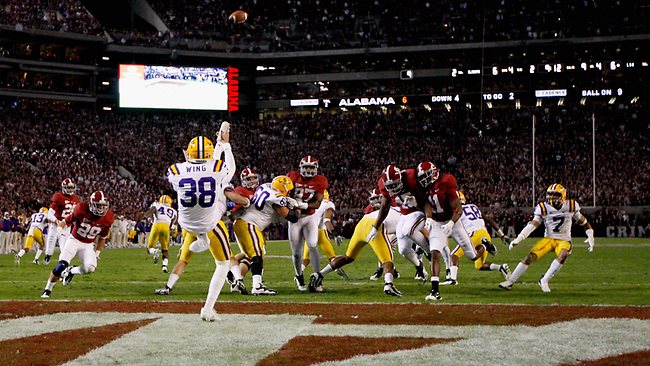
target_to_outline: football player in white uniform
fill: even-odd
[[[250,204],[249,200],[235,193],[230,185],[230,181],[235,173],[235,162],[230,145],[229,122],[223,122],[218,137],[216,149],[209,139],[203,136],[196,137],[191,140],[186,151],[186,162],[174,164],[168,169],[168,179],[178,194],[178,222],[185,231],[183,248],[196,253],[210,249],[216,264],[216,268],[211,280],[205,305],[200,311],[201,319],[207,321],[215,321],[218,317],[214,307],[224,283],[228,271],[231,252],[227,234],[223,232],[223,226],[219,225],[222,217],[226,211],[226,196],[236,203],[246,207]],[[175,283],[182,272],[183,267],[178,273],[176,266],[169,280]],[[224,160],[214,160],[214,156],[220,156],[223,151]]]
[[[17,264],[19,264],[23,255],[31,249],[35,240],[38,246],[33,264],[39,265],[39,259],[42,254],[45,247],[44,235],[45,227],[47,223],[47,216],[48,208],[44,207],[34,214],[31,217],[29,230],[25,242],[24,248],[17,253],[15,259]]]
[[[484,215],[476,205],[467,203],[465,195],[460,191],[456,191],[462,206],[462,213],[460,219],[463,226],[474,246],[484,245],[487,248],[492,248],[497,249],[492,245],[487,245],[492,239],[486,227],[486,221],[491,227],[495,229],[500,238],[507,244],[511,241],[503,232],[497,223],[488,215]],[[476,269],[484,271],[500,271],[507,280],[510,272],[507,264],[495,264],[487,261],[488,250],[485,250],[479,259],[473,262]],[[459,258],[465,254],[462,247],[458,245],[451,252],[451,263],[449,276],[445,281],[440,283],[440,285],[456,285],[459,265]],[[496,252],[490,254],[496,255]]]
[[[329,261],[333,260],[336,255],[334,248],[330,240],[330,233],[334,238],[334,240],[339,247],[345,239],[337,233],[332,223],[332,219],[336,209],[336,205],[330,199],[329,192],[325,190],[323,199],[319,208],[317,209],[315,214],[320,218],[318,233],[318,248],[325,254]],[[310,252],[306,242],[303,248],[303,272],[310,262]],[[344,272],[342,268],[336,270],[338,275],[347,280],[349,280],[348,274]],[[314,288],[315,292],[323,292],[324,290],[321,285],[319,288]]]
[[[162,266],[162,272],[168,273],[168,254],[170,239],[171,226],[176,225],[177,215],[177,211],[171,207],[172,201],[171,197],[167,195],[162,195],[157,202],[153,202],[150,207],[145,213],[144,216],[154,215],[154,222],[148,240],[147,250],[149,254],[153,256],[153,264],[157,263],[161,252],[163,257]],[[158,242],[160,242],[160,250],[155,247]]]
[[[588,251],[592,252],[595,244],[594,233],[591,225],[581,213],[579,204],[575,201],[566,199],[566,189],[560,184],[553,184],[547,188],[547,202],[541,202],[535,207],[533,218],[514,240],[510,241],[509,250],[524,240],[543,222],[545,226],[545,233],[544,238],[536,243],[523,261],[519,263],[508,279],[500,283],[499,287],[510,290],[519,277],[525,273],[531,263],[552,251],[558,256],[552,262],[546,273],[538,282],[543,292],[551,292],[548,283],[561,268],[572,251],[571,234],[572,220],[583,227],[587,236]]]
[[[274,178],[272,182],[261,185],[257,188],[251,202],[251,206],[234,222],[233,229],[241,252],[246,254],[251,263],[250,268],[252,275],[252,295],[276,295],[277,291],[266,287],[262,280],[263,266],[263,261],[265,254],[265,246],[266,242],[263,233],[266,228],[280,217],[286,218],[290,222],[296,223],[301,213],[297,210],[289,209],[287,198],[290,191],[294,189],[293,182],[286,176],[279,176]],[[243,277],[240,272],[234,272],[235,279],[234,286],[243,287]]]

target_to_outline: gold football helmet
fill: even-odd
[[[161,195],[159,199],[159,203],[161,203],[168,206],[171,206],[172,202],[172,200],[170,196],[166,195]]]
[[[186,160],[193,163],[204,163],[208,161],[213,159],[214,151],[214,146],[211,140],[203,136],[199,136],[192,139],[188,145],[187,149],[185,152],[186,156]]]
[[[46,207],[42,207],[39,211],[41,213],[46,213],[50,210]]]
[[[330,201],[330,196],[328,191],[324,189],[323,200]]]
[[[547,189],[546,194],[547,202],[556,209],[560,209],[563,203],[566,199],[566,188],[559,184],[551,184]]]
[[[294,190],[294,185],[292,181],[289,177],[284,175],[281,175],[274,178],[271,184],[274,189],[284,196],[288,196],[290,191]]]
[[[460,203],[462,204],[466,204],[466,198],[462,191],[456,191],[457,194],[459,198]]]

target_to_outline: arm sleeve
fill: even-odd
[[[232,153],[231,146],[229,143],[225,143],[221,146],[223,146],[224,158],[226,177],[224,178],[224,182],[230,182],[234,176],[236,171],[236,165],[234,157]]]
[[[532,219],[530,220],[536,222],[540,225],[543,221],[543,216],[544,216],[542,208],[542,202],[535,207]]]

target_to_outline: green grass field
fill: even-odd
[[[597,304],[626,305],[650,305],[650,239],[612,239],[598,238],[595,253],[588,253],[580,239],[567,263],[550,284],[553,291],[549,294],[542,293],[536,283],[546,270],[554,255],[550,254],[533,264],[511,291],[503,291],[496,286],[503,278],[498,272],[477,272],[470,261],[461,258],[459,286],[442,287],[443,303],[471,303],[592,305]],[[144,249],[117,249],[103,251],[96,273],[85,276],[76,276],[70,286],[64,287],[59,284],[55,287],[51,300],[171,300],[204,301],[214,264],[208,252],[196,256],[174,288],[172,295],[164,297],[153,294],[154,290],[165,285],[168,275],[161,272],[160,265],[154,265]],[[268,243],[264,279],[268,286],[280,292],[275,297],[256,297],[230,293],[229,286],[225,286],[219,301],[339,302],[404,302],[423,303],[431,285],[413,280],[414,268],[402,257],[396,254],[396,265],[402,276],[395,281],[396,287],[405,294],[400,299],[383,295],[383,281],[370,281],[369,277],[376,269],[376,257],[369,247],[365,248],[358,260],[344,268],[351,278],[348,282],[333,273],[323,281],[327,292],[319,294],[299,293],[294,286],[289,246],[286,241]],[[36,266],[31,263],[34,253],[25,254],[21,266],[14,265],[14,255],[0,255],[0,300],[38,300],[53,264]],[[512,270],[525,255],[536,239],[529,239],[511,252],[497,239],[499,254],[488,259],[495,263],[508,263]],[[170,269],[176,261],[179,246],[171,248]],[[340,247],[335,247],[337,254],[343,254],[346,243]],[[250,289],[250,274],[245,282]],[[312,267],[305,271],[307,278]]]

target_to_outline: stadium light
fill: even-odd
[[[102,60],[107,61],[111,60],[110,59],[108,56],[104,56],[103,55]]]
[[[632,104],[634,104],[638,102],[639,98],[640,97],[636,96],[632,98],[630,102]]]
[[[616,99],[616,97],[613,97],[609,99],[608,104],[612,105],[613,104],[615,103]]]
[[[104,106],[102,109],[105,111],[111,111],[112,109],[112,108],[108,106]]]
[[[103,81],[102,84],[102,85],[107,86],[111,84],[107,81]]]
[[[537,99],[536,103],[536,107],[541,107],[542,105],[542,101],[541,99]]]
[[[521,107],[521,103],[519,99],[518,98],[515,102],[515,107],[518,111]]]
[[[586,103],[587,98],[583,98],[585,97],[581,98],[580,103],[581,105],[585,105]]]
[[[558,98],[558,106],[563,106],[564,104],[564,98],[560,98],[559,100]]]

